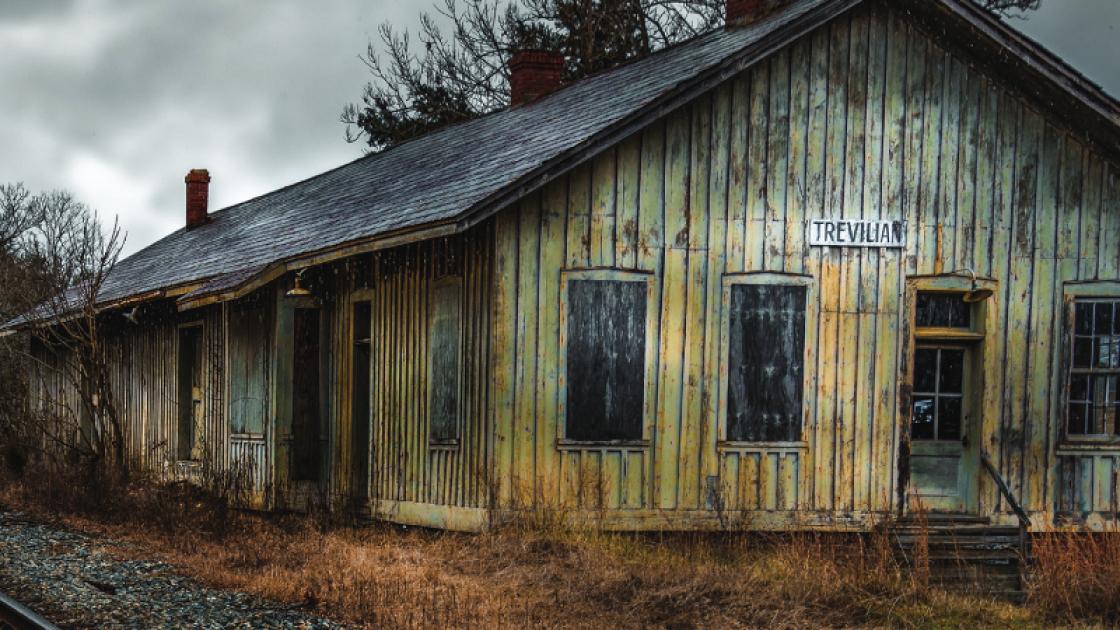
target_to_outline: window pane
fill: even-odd
[[[1085,401],[1089,400],[1090,383],[1090,377],[1081,375],[1073,375],[1070,380],[1070,401]]]
[[[1099,376],[1092,378],[1090,386],[1090,398],[1092,402],[1090,412],[1089,432],[1093,434],[1108,434],[1114,430],[1115,422],[1115,408],[1117,401],[1118,376]]]
[[[1087,431],[1087,405],[1083,403],[1071,403],[1069,408],[1068,427],[1067,432],[1071,435],[1084,435]]]
[[[460,322],[461,282],[444,280],[434,290],[432,310],[430,350],[431,368],[431,384],[430,437],[434,440],[451,440],[458,437]]]
[[[802,286],[764,285],[732,285],[729,321],[729,367],[727,437],[733,441],[796,441],[801,439],[801,428],[805,315],[807,289]]]
[[[916,440],[925,440],[934,439],[935,435],[934,430],[934,398],[930,397],[924,397],[922,398],[915,398],[913,403],[911,437]]]
[[[1075,333],[1079,335],[1091,335],[1094,329],[1093,322],[1094,304],[1082,302],[1076,304],[1075,311]]]
[[[1095,305],[1095,311],[1094,334],[1101,335],[1110,335],[1112,331],[1112,316],[1113,304],[1109,302],[1102,302]]]
[[[914,365],[914,391],[918,393],[934,393],[936,390],[937,349],[925,348],[916,349]]]
[[[919,327],[946,327],[967,328],[971,327],[971,306],[963,301],[963,294],[957,293],[928,293],[924,292],[918,294],[917,298],[915,324]]]
[[[1102,368],[1115,368],[1120,367],[1120,337],[1106,336],[1098,337],[1095,346],[1095,366]]]
[[[1077,336],[1074,340],[1073,357],[1073,366],[1076,368],[1087,368],[1091,367],[1093,359],[1093,338]]]
[[[567,353],[566,438],[594,441],[642,438],[643,407],[645,388],[646,282],[574,280],[569,283],[569,301]]]
[[[959,349],[941,349],[940,382],[939,393],[962,393],[964,361],[964,351]]]
[[[938,399],[937,439],[948,441],[960,440],[961,434],[962,398],[949,398],[943,397]]]

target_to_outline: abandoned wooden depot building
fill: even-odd
[[[201,464],[250,466],[260,506],[300,508],[314,494],[365,505],[374,516],[404,523],[477,531],[525,509],[554,508],[609,528],[858,529],[917,507],[1015,524],[1014,503],[1024,506],[1036,531],[1077,523],[1099,528],[1116,521],[1120,486],[1120,104],[1060,60],[966,0],[731,0],[727,27],[568,86],[560,86],[561,60],[539,51],[513,57],[511,109],[450,127],[224,210],[207,214],[207,172],[187,175],[187,226],[119,263],[103,294],[118,402],[129,421],[131,452],[152,469],[182,471]],[[59,396],[45,370],[35,378],[37,396]]]

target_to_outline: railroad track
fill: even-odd
[[[0,592],[0,630],[59,630],[57,626],[17,601]]]

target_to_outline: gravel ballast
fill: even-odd
[[[184,576],[171,564],[152,560],[120,559],[116,556],[137,556],[135,547],[111,539],[79,533],[64,527],[37,522],[15,512],[0,512],[0,589],[64,628],[341,628],[339,624],[247,594],[212,589]],[[115,550],[132,553],[111,553]]]

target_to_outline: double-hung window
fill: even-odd
[[[1120,437],[1120,324],[1120,297],[1076,297],[1072,309],[1073,318],[1071,336],[1066,433],[1072,437]]]

